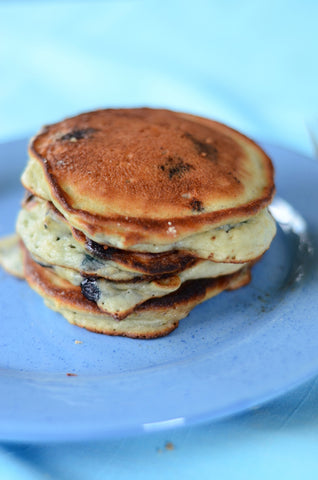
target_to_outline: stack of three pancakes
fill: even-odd
[[[194,306],[226,289],[237,288],[249,282],[251,267],[268,248],[275,234],[275,223],[267,209],[274,193],[273,170],[270,160],[258,146],[240,133],[214,121],[165,110],[139,109],[108,109],[83,114],[46,127],[31,141],[29,149],[30,158],[21,180],[28,192],[18,218],[17,229],[23,254],[23,271],[28,282],[45,300],[46,304],[66,317],[70,322],[96,332],[142,338],[151,338],[164,335],[172,331]]]

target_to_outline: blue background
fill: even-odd
[[[174,0],[63,2],[0,1],[0,140],[35,132],[41,125],[84,110],[113,105],[160,105],[207,115],[224,121],[256,138],[294,147],[309,152],[311,147],[306,125],[317,116],[317,24],[318,6],[316,1],[234,1]]]
[[[31,135],[42,125],[88,109],[112,106],[146,105],[167,107],[209,116],[225,122],[258,140],[287,147],[312,156],[314,151],[308,127],[314,132],[317,127],[318,107],[318,90],[317,33],[318,1],[275,1],[227,0],[223,2],[197,0],[193,2],[177,0],[167,1],[89,1],[68,2],[0,1],[0,142]],[[318,428],[318,382],[314,379],[302,387],[268,404],[233,418],[209,424],[105,442],[56,445],[1,445],[0,450],[0,478],[13,479],[55,478],[59,479],[150,478],[219,479],[318,478],[317,442]],[[166,449],[166,442],[173,442],[173,450]]]

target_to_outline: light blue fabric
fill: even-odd
[[[217,479],[254,480],[282,479],[297,480],[301,478],[316,480],[318,469],[317,444],[318,424],[317,404],[318,396],[318,380],[313,380],[300,388],[262,407],[224,421],[193,427],[130,438],[101,442],[53,445],[6,445],[2,450],[10,459],[0,471],[0,478],[25,479],[51,478],[65,480],[74,479],[78,480],[125,479],[163,479],[174,480],[179,477],[188,480],[199,478],[203,480]],[[21,464],[25,464],[26,476],[21,478],[15,471],[20,472]],[[30,476],[30,468],[36,469],[35,477]],[[4,476],[7,471],[12,477]],[[16,458],[16,465],[12,462]]]
[[[317,1],[271,1],[251,0],[218,2],[206,0],[128,1],[106,2],[0,2],[0,139],[32,133],[42,124],[58,120],[64,116],[88,109],[111,105],[163,105],[216,117],[258,138],[293,147],[309,152],[311,147],[306,125],[317,113]]]
[[[255,138],[295,149],[311,155],[313,150],[307,126],[318,116],[318,94],[317,29],[318,5],[317,1],[249,0],[216,2],[207,0],[131,1],[96,2],[59,2],[0,2],[0,141],[33,134],[41,125],[84,110],[108,106],[147,105],[174,108],[213,117],[225,122]],[[63,479],[176,479],[280,479],[316,479],[318,474],[317,440],[318,430],[318,381],[314,379],[305,385],[265,406],[224,421],[142,436],[95,443],[54,445],[2,445],[0,449],[0,478],[12,480],[46,478]]]

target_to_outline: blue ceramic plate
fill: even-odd
[[[270,249],[255,267],[252,283],[243,289],[225,293],[195,308],[173,333],[164,338],[145,341],[94,334],[68,324],[64,318],[45,307],[41,298],[24,283],[0,271],[1,332],[0,337],[0,439],[20,441],[79,440],[104,438],[156,430],[211,420],[239,412],[285,392],[318,372],[318,213],[318,162],[280,148],[264,146],[275,162],[277,174],[277,198],[272,210],[279,224],[278,233]],[[26,161],[26,141],[3,144],[0,148],[0,235],[12,232],[23,191],[19,184],[19,175]]]

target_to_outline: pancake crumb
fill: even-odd
[[[175,449],[174,444],[171,442],[166,442],[165,447],[165,449],[171,451]]]
[[[167,233],[169,234],[173,234],[171,235],[176,236],[176,228],[173,226],[169,226],[168,230],[167,228]]]

